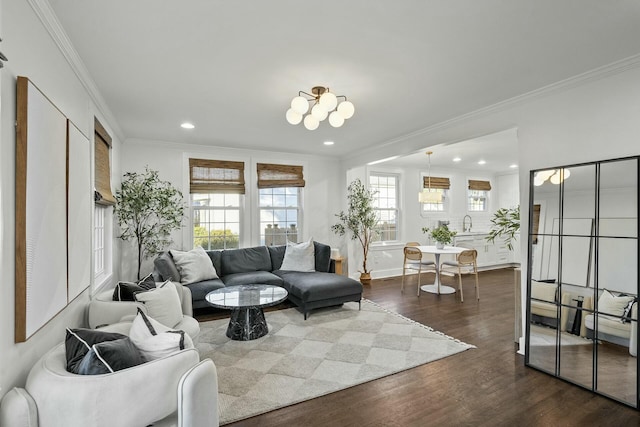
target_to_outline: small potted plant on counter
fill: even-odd
[[[458,232],[449,230],[446,225],[442,225],[432,230],[430,234],[431,239],[435,241],[437,249],[443,249],[446,244],[452,244],[453,238]],[[422,228],[423,233],[429,233],[430,230],[427,226]]]

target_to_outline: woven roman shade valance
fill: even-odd
[[[227,161],[200,159],[189,159],[190,181],[190,193],[209,193],[216,192],[238,194],[245,194],[244,166],[244,162]]]
[[[111,188],[110,157],[110,150],[112,143],[112,139],[98,120],[94,119],[94,140],[95,148],[94,152],[95,172],[94,184],[95,190],[98,194],[95,195],[95,203],[103,205],[115,205],[116,201],[113,195]]]
[[[423,179],[423,188],[444,189],[450,189],[450,182],[449,178],[438,177],[434,177],[424,176]]]
[[[469,184],[468,189],[471,190],[478,190],[487,191],[491,190],[491,186],[489,181],[475,180],[469,180],[468,182]]]
[[[257,166],[258,184],[258,188],[294,187],[304,187],[305,183],[303,175],[303,167],[301,166],[274,164],[268,164],[258,163]]]

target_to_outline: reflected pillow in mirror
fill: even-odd
[[[557,285],[548,283],[533,281],[532,279],[531,284],[531,297],[534,299],[546,301],[551,302],[557,302]]]
[[[622,318],[624,316],[625,308],[634,300],[634,296],[622,295],[615,295],[607,289],[604,289],[598,300],[598,312]]]

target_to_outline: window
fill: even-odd
[[[429,212],[442,212],[446,211],[446,202],[448,199],[448,193],[450,186],[450,182],[449,178],[437,177],[423,176],[423,192],[428,192],[440,194],[439,200],[430,201],[425,203],[421,203],[421,213],[423,214]]]
[[[489,193],[491,189],[490,183],[489,181],[469,180],[468,193],[468,211],[481,212],[486,212],[488,209],[488,203]]]
[[[112,272],[111,251],[112,227],[112,209],[106,206],[96,204],[94,208],[94,276],[96,285],[98,286],[108,279]]]
[[[377,212],[378,220],[376,227],[378,233],[374,238],[375,241],[394,241],[398,240],[397,230],[398,206],[398,178],[396,175],[384,174],[371,174],[369,178],[369,185],[371,190],[375,192],[374,197],[374,208]]]
[[[238,248],[240,239],[240,194],[210,193],[197,193],[192,195],[193,241],[193,247],[201,246],[206,250]]]
[[[301,232],[302,226],[302,189],[305,185],[302,166],[267,164],[258,163],[257,167],[259,194],[259,219],[260,243],[269,246],[286,244],[287,241],[296,242],[302,240]]]
[[[259,190],[260,230],[260,243],[269,246],[286,244],[287,241],[298,242],[302,237],[298,235],[298,231],[301,227],[300,220],[300,188],[294,187],[281,187],[277,188],[267,188]]]
[[[189,159],[193,236],[193,247],[201,246],[206,250],[238,248],[241,236],[241,226],[240,222],[241,214],[242,197],[245,192],[244,169],[244,162],[239,162],[199,159]]]
[[[98,120],[94,119],[94,183],[95,191],[94,198],[95,202],[94,211],[94,238],[93,242],[94,258],[94,289],[98,288],[109,279],[112,274],[112,247],[113,231],[112,227],[113,217],[112,207],[116,202],[111,190],[110,155],[112,139]]]

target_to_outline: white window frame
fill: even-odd
[[[194,249],[196,237],[194,232],[195,230],[195,214],[196,210],[222,211],[233,210],[238,210],[238,248],[242,247],[244,229],[243,225],[244,215],[244,202],[245,194],[237,194],[239,201],[238,206],[205,206],[201,209],[196,209],[194,198],[195,194],[191,193],[190,196],[190,212],[191,218],[190,222],[191,226],[191,238],[190,247]],[[203,248],[206,250],[229,249],[233,249],[236,247],[227,247],[225,238],[225,248]],[[207,193],[210,198],[214,195],[222,195],[226,198],[229,194],[213,192],[215,193]],[[226,227],[227,222],[223,221]]]
[[[467,189],[467,197],[466,202],[467,208],[467,212],[475,213],[482,212],[488,212],[489,210],[490,194],[491,190],[473,190]],[[484,199],[484,209],[472,209],[472,205],[477,204],[471,200],[474,199]],[[484,193],[480,194],[475,195],[475,193]]]
[[[373,176],[387,178],[393,178],[395,182],[394,189],[395,187],[395,208],[386,208],[374,207],[374,209],[378,214],[378,223],[380,223],[381,213],[382,211],[395,213],[395,239],[384,239],[384,229],[382,235],[379,234],[374,237],[374,243],[379,244],[384,244],[392,242],[398,242],[400,239],[400,217],[401,213],[400,208],[400,174],[387,172],[380,172],[374,171],[369,173],[368,182],[368,188],[374,191],[378,191],[378,188],[374,188],[371,184],[371,179]],[[373,198],[378,198],[377,193]]]
[[[305,241],[302,234],[303,226],[303,197],[304,187],[275,187],[273,188],[265,188],[257,189],[257,217],[258,239],[259,244],[269,246],[286,244],[287,241],[298,242]],[[268,223],[263,224],[261,220],[263,211],[275,211],[278,210],[296,210],[296,218],[295,222],[287,220],[279,222],[284,222],[284,233],[279,233],[274,236],[272,234],[272,239],[268,239],[267,232]],[[261,196],[263,192],[270,191],[273,198],[273,190],[282,189],[293,189],[297,190],[297,206],[281,206],[261,205]],[[292,232],[290,225],[295,224],[295,236]]]
[[[113,235],[113,208],[110,206],[94,204],[94,222],[93,227],[94,231],[93,250],[93,262],[94,272],[93,291],[99,289],[110,280],[113,274],[113,253],[112,249]]]

